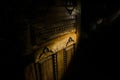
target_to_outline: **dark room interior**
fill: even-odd
[[[119,37],[120,15],[120,3],[114,0],[111,1],[107,0],[50,0],[4,0],[0,2],[0,47],[0,80],[117,80],[116,77],[117,77],[119,61]]]

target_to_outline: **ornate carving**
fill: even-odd
[[[43,53],[46,53],[50,51],[48,47],[46,47],[43,49]]]
[[[72,45],[76,43],[76,34],[74,33],[69,33],[71,34],[67,34],[63,36],[56,38],[55,39],[50,41],[42,46],[41,44],[41,46],[38,50],[37,52],[36,50],[35,58],[35,62],[38,62],[43,59],[53,54],[54,54],[59,51],[67,47],[68,46]],[[43,47],[44,46],[46,47]]]
[[[69,43],[73,42],[75,41],[71,38],[73,37],[69,37],[68,41],[66,45],[67,47]]]
[[[59,34],[68,32],[72,31],[76,29],[74,25],[75,23],[75,19],[70,19],[72,20],[64,20],[60,22],[58,22],[51,24],[47,25],[45,24],[41,25],[43,24],[39,25],[33,25],[34,28],[35,26],[35,30],[36,42],[37,44],[41,44],[40,43],[45,41],[56,37],[56,35],[59,36]]]
[[[44,47],[42,54],[39,56],[39,61],[53,54],[53,53],[48,47]]]
[[[54,75],[54,79],[57,80],[58,75],[57,66],[57,55],[55,53],[53,56],[53,63]]]

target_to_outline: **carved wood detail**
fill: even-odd
[[[53,54],[54,54],[59,51],[67,47],[68,46],[69,46],[76,43],[76,34],[74,33],[70,33],[72,34],[68,34],[60,37],[51,41],[50,44],[45,43],[47,44],[41,47],[40,48],[37,52],[36,50],[35,58],[35,62],[38,62],[43,59]]]
[[[59,22],[53,23],[48,25],[44,23],[40,23],[34,24],[31,26],[33,27],[35,31],[34,30],[35,34],[34,32],[34,38],[36,39],[34,39],[36,43],[36,44],[40,44],[45,41],[55,38],[61,35],[63,35],[67,33],[74,32],[76,31],[75,23],[75,19],[71,19],[69,20],[64,20]]]
[[[56,38],[43,45],[41,45],[41,46],[38,50],[37,52],[36,50],[35,59],[35,63],[40,65],[38,66],[40,67],[36,67],[38,70],[35,71],[39,71],[41,72],[36,72],[36,73],[39,77],[36,79],[41,80],[61,80],[64,74],[67,70],[69,64],[71,60],[74,53],[74,44],[76,44],[76,35],[73,31],[72,33],[67,34],[63,36]],[[50,68],[50,72],[48,71]],[[48,75],[49,74],[51,75]]]

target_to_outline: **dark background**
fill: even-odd
[[[119,70],[118,72],[119,58],[119,32],[120,20],[120,16],[119,16],[114,20],[110,22],[110,21],[114,15],[120,8],[120,3],[116,1],[98,0],[81,0],[81,7],[82,11],[81,16],[81,33],[80,42],[78,47],[77,54],[75,58],[71,64],[70,71],[67,76],[68,80],[116,80],[119,76],[118,77]],[[103,18],[103,22],[100,24],[98,24],[96,23],[99,18]],[[95,24],[96,24],[96,28],[95,30],[91,30],[92,26]],[[87,36],[85,39],[84,34],[87,34]],[[92,23],[93,25],[91,25]]]

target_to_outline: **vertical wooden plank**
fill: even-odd
[[[29,64],[31,65],[26,66],[25,71],[25,80],[36,80],[36,76],[35,72],[34,63]]]
[[[68,67],[71,61],[74,54],[74,46],[72,45],[68,47],[64,50],[66,50],[67,60],[67,67]]]
[[[53,67],[53,63],[52,56],[51,58],[44,61],[44,63],[43,61],[41,65],[42,71],[42,80],[54,80],[54,76],[53,72],[54,74],[53,70],[54,72]]]
[[[65,69],[64,62],[64,57],[63,50],[62,50],[58,52],[57,53],[57,60],[58,72],[58,80],[61,80],[62,76],[63,78],[64,72],[64,67]]]

